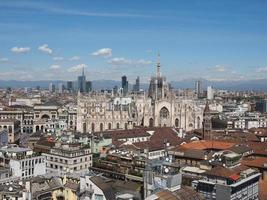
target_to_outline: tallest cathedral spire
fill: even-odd
[[[157,63],[157,77],[160,77],[161,76],[160,69],[160,55],[158,52]]]

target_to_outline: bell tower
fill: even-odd
[[[209,108],[209,104],[207,100],[206,103],[203,115],[203,135],[202,139],[205,140],[211,140],[212,138],[211,131],[212,133],[212,128],[211,113]]]

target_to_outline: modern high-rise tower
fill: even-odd
[[[207,99],[209,100],[213,100],[214,98],[214,88],[213,90],[212,86],[208,86],[207,89]]]
[[[55,85],[52,83],[50,83],[49,86],[49,92],[54,93],[55,91]]]
[[[201,96],[202,92],[202,81],[199,80],[195,82],[195,92],[198,98]]]
[[[136,79],[136,82],[133,89],[135,92],[139,92],[140,90],[140,79],[139,75]]]
[[[122,83],[123,95],[126,95],[128,92],[128,83],[127,78],[124,74],[124,76],[122,76]]]
[[[88,93],[92,91],[92,81],[86,81],[86,92]]]
[[[73,92],[74,90],[74,82],[72,81],[67,81],[67,89],[69,92]]]
[[[84,72],[84,68],[83,67],[83,71],[81,76],[78,76],[78,86],[77,84],[78,88],[77,86],[78,91],[82,93],[86,92],[86,77]]]

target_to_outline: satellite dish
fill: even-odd
[[[165,160],[168,162],[169,160],[168,156]]]
[[[14,190],[13,189],[12,187],[8,187],[10,188],[8,189],[10,192]]]

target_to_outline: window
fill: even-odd
[[[160,117],[163,118],[168,118],[169,116],[169,112],[167,108],[165,107],[163,107],[160,111]]]
[[[95,124],[93,122],[91,125],[91,131],[94,132],[95,130]]]
[[[100,131],[103,131],[103,123],[100,123]]]
[[[150,118],[149,121],[149,127],[153,127],[154,126],[154,122],[153,118]]]
[[[175,121],[175,127],[179,127],[179,119],[176,118]]]

